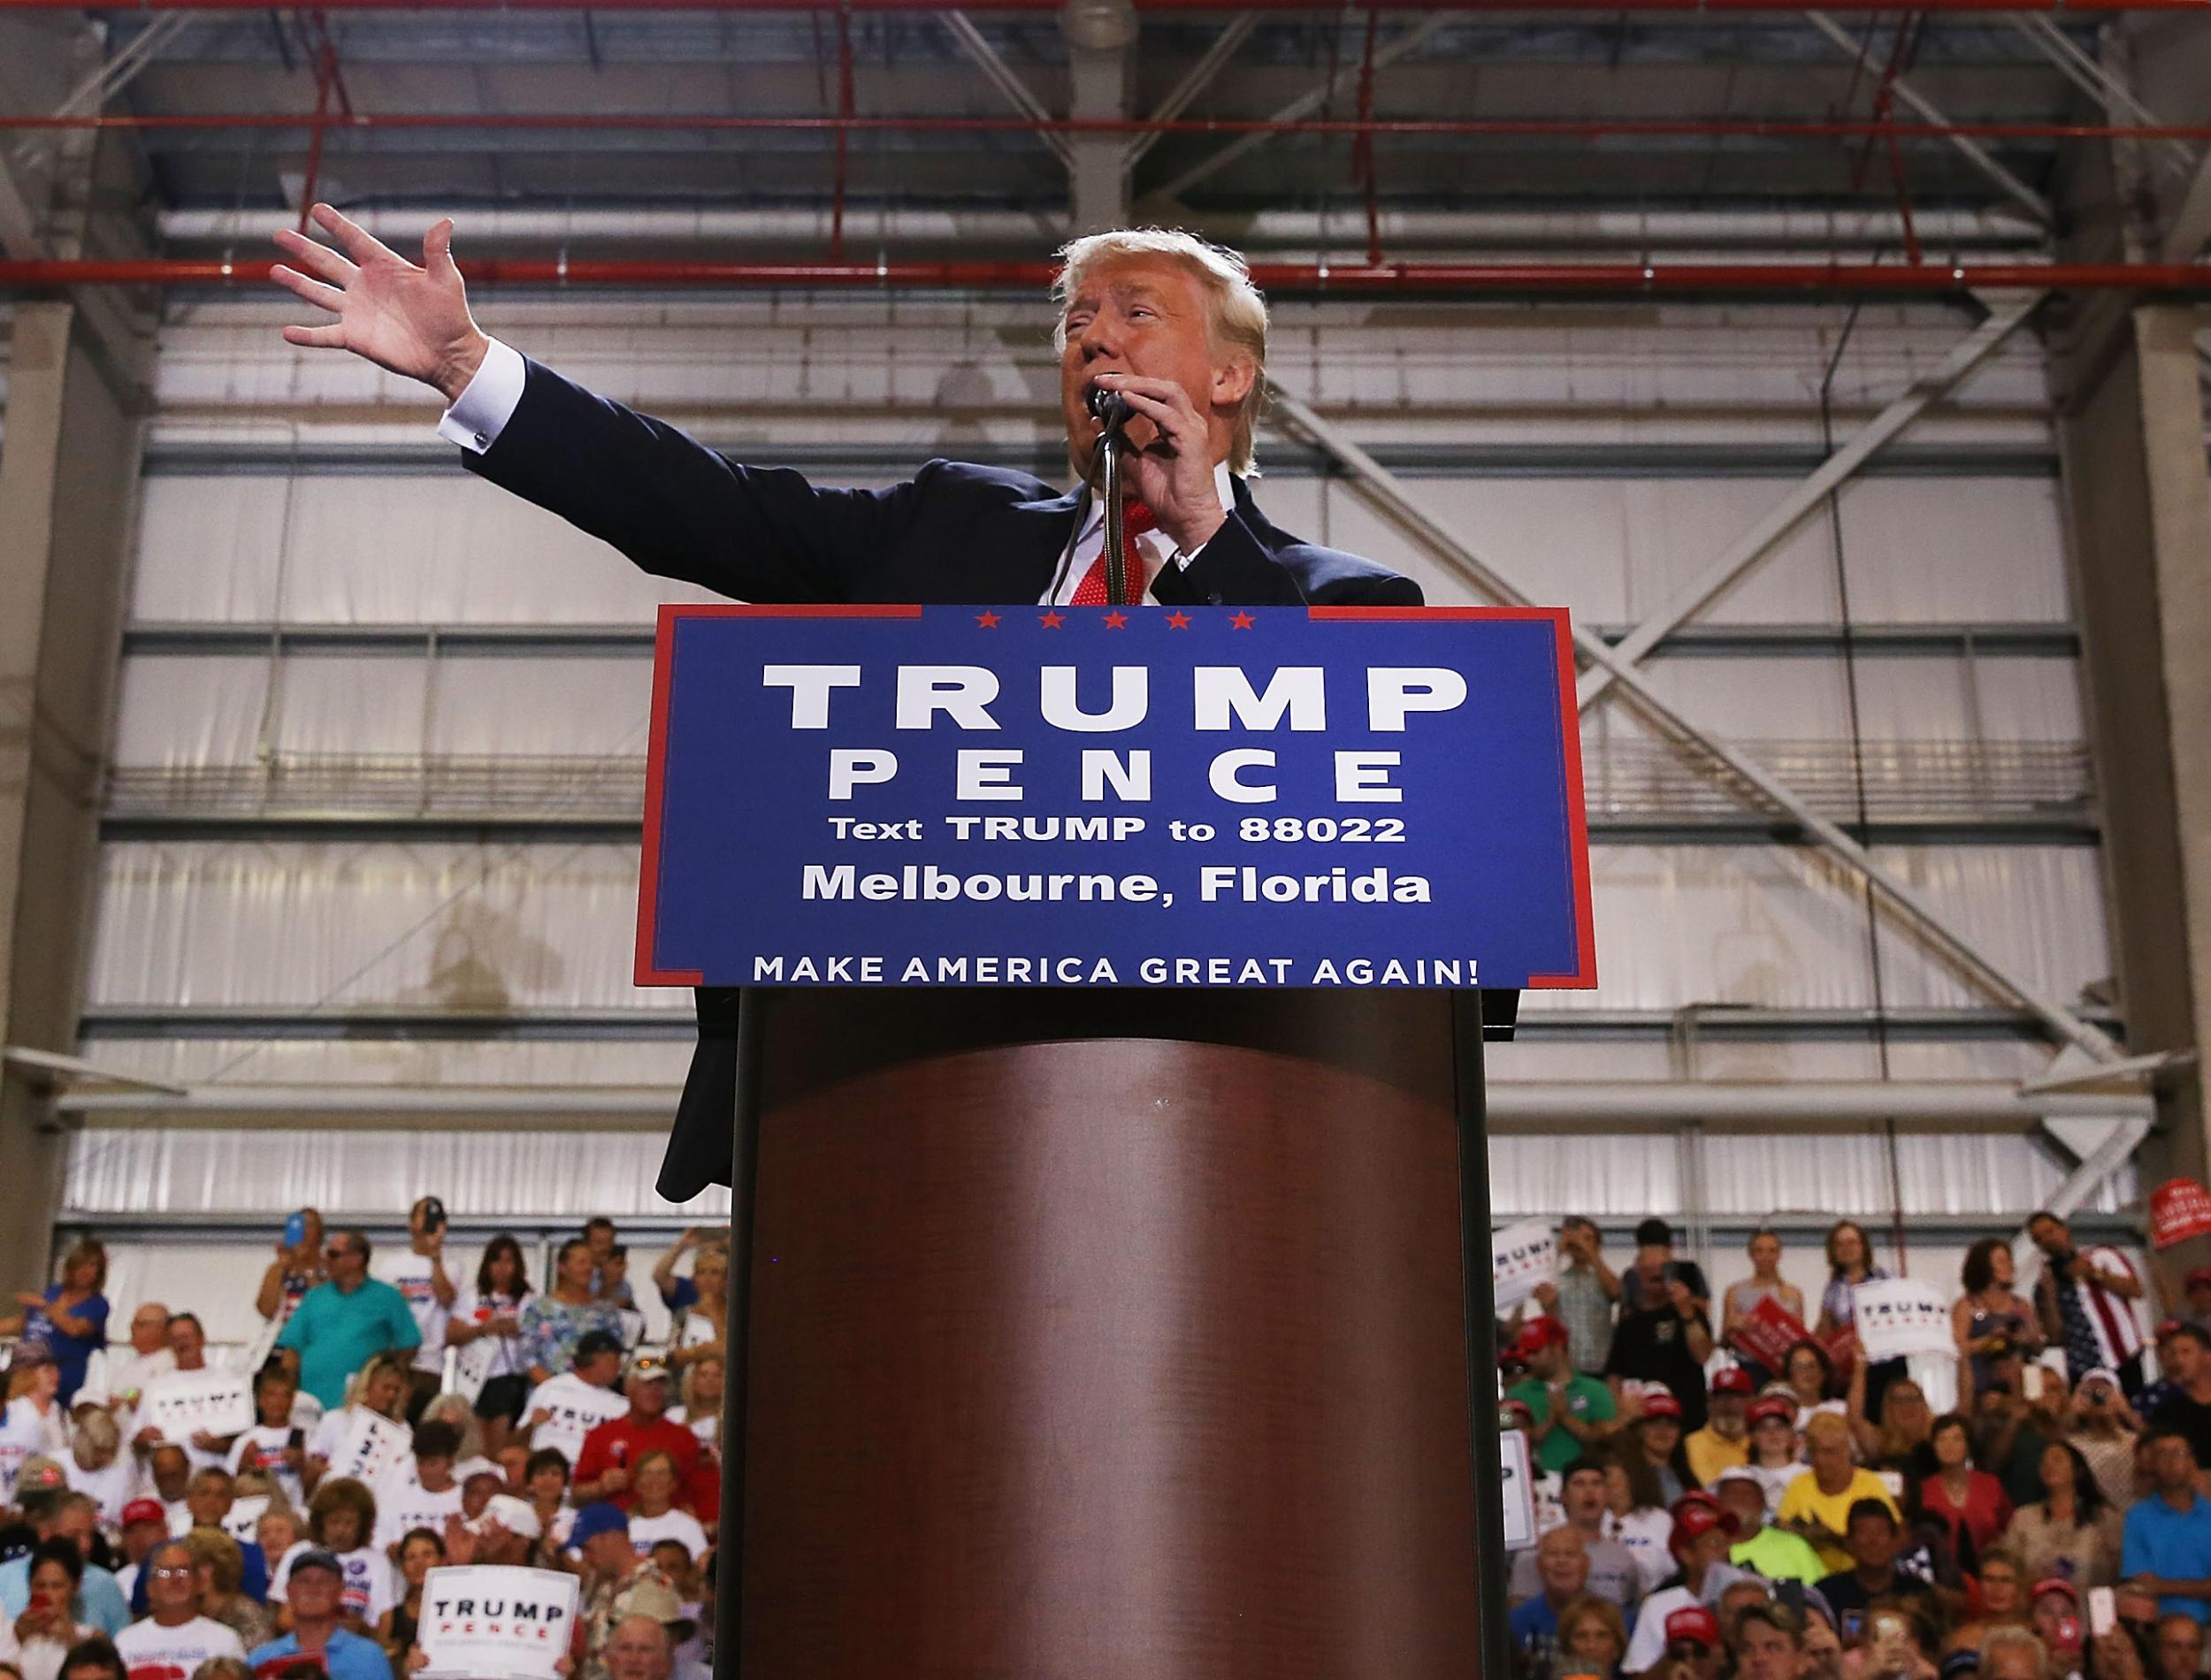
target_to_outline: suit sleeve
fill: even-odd
[[[1152,583],[1152,595],[1163,605],[1292,606],[1309,604],[1337,606],[1419,606],[1425,599],[1417,582],[1381,570],[1325,580],[1309,596],[1296,576],[1258,538],[1238,511],[1231,510],[1222,526],[1186,566],[1164,568]]]
[[[816,488],[795,470],[744,466],[705,446],[680,429],[587,390],[526,357],[523,399],[487,450],[460,453],[467,469],[610,544],[646,571],[761,603],[833,602],[851,599],[860,580],[908,524],[935,463],[914,480],[883,491]]]

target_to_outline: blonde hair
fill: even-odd
[[[113,1462],[120,1449],[119,1430],[111,1415],[98,1408],[88,1409],[76,1422],[72,1452],[78,1467],[88,1471],[105,1469]]]
[[[1216,347],[1239,353],[1253,363],[1253,384],[1235,415],[1228,463],[1232,472],[1243,477],[1257,476],[1253,436],[1264,400],[1268,314],[1264,297],[1252,282],[1247,263],[1240,254],[1181,230],[1149,227],[1108,231],[1073,240],[1055,253],[1060,265],[1050,294],[1059,313],[1054,332],[1054,350],[1064,352],[1067,339],[1066,311],[1085,271],[1098,261],[1142,256],[1164,257],[1179,263],[1205,286],[1211,306],[1210,329]]]

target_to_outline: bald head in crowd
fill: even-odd
[[[601,1658],[609,1680],[669,1680],[674,1669],[674,1650],[668,1630],[662,1624],[646,1616],[634,1615],[624,1619],[615,1627]]]

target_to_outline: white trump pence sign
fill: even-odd
[[[250,1377],[213,1369],[167,1373],[149,1385],[142,1396],[140,1424],[157,1429],[165,1440],[183,1444],[202,1432],[218,1437],[233,1436],[252,1426],[256,1421]]]
[[[578,1579],[562,1572],[501,1566],[432,1569],[425,1579],[417,1638],[428,1664],[420,1673],[432,1680],[554,1680],[560,1660],[568,1653],[576,1623]]]
[[[1538,1219],[1520,1222],[1492,1234],[1495,1303],[1498,1312],[1506,1312],[1532,1295],[1537,1287],[1550,1280],[1555,1272],[1556,1237],[1549,1223]]]
[[[1874,1363],[1911,1355],[1955,1353],[1949,1306],[1935,1290],[1912,1279],[1898,1278],[1860,1284],[1855,1291],[1855,1328],[1866,1360]]]

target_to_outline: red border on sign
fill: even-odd
[[[706,603],[662,605],[658,611],[640,861],[637,937],[632,982],[640,987],[701,986],[705,979],[700,971],[662,970],[654,966],[659,924],[658,885],[662,823],[669,702],[677,622],[685,618],[759,617],[765,618],[815,617],[918,618],[923,610],[918,606],[866,604],[831,604],[799,606]]]
[[[1592,890],[1580,733],[1577,675],[1568,608],[1561,607],[1496,606],[1493,607],[1310,607],[1307,616],[1316,621],[1412,620],[1545,620],[1552,623],[1559,668],[1560,729],[1565,775],[1566,822],[1574,876],[1577,972],[1570,974],[1529,976],[1525,989],[1592,989],[1596,982]]]

